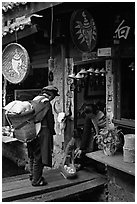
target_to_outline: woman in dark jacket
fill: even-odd
[[[54,116],[52,112],[52,107],[50,103],[50,101],[54,99],[57,96],[59,96],[57,88],[50,85],[51,86],[44,87],[42,90],[42,94],[38,96],[35,97],[32,102],[33,107],[35,111],[36,116],[35,117],[35,121],[37,137],[32,141],[28,143],[27,148],[28,146],[28,155],[30,159],[30,180],[32,180],[32,184],[33,186],[37,186],[46,185],[47,183],[43,177],[42,178],[43,167],[46,166],[52,167],[52,161],[53,141],[53,135],[55,135],[54,124]]]

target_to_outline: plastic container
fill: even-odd
[[[130,149],[132,149],[130,150],[135,149],[135,135],[133,134],[127,134],[125,135],[124,136],[124,148]]]
[[[123,158],[124,162],[133,163],[135,162],[135,149],[131,149],[123,147]]]

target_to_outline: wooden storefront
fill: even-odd
[[[22,30],[17,31],[17,35],[9,33],[3,37],[3,48],[8,44],[16,41],[27,49],[30,57],[31,67],[28,78],[22,83],[15,85],[7,82],[7,92],[6,101],[7,103],[15,99],[23,100],[22,96],[27,97],[29,92],[34,94],[33,90],[37,91],[50,82],[48,77],[49,69],[48,61],[51,56],[54,58],[54,66],[53,73],[54,79],[52,83],[58,87],[61,96],[53,102],[54,112],[56,123],[55,150],[53,161],[54,167],[58,167],[62,160],[64,145],[72,138],[73,128],[79,129],[83,129],[84,120],[78,115],[84,104],[95,103],[100,101],[104,106],[108,120],[108,124],[110,127],[114,125],[122,129],[123,134],[135,134],[135,2],[79,2],[53,3],[54,20],[53,27],[53,43],[51,48],[50,41],[51,17],[51,3],[28,3],[20,7],[20,10],[16,8],[16,18],[19,14],[24,16],[24,7],[26,14],[35,14],[42,15],[42,18],[34,18],[34,24],[27,26]],[[123,153],[120,151],[120,160],[118,156],[115,166],[115,156],[109,158],[105,158],[100,161],[100,151],[88,156],[94,164],[102,163],[107,166],[108,183],[109,197],[110,201],[134,201],[134,187],[135,165],[131,164],[132,168],[130,172],[124,170],[131,168],[126,164],[124,164],[122,159]],[[94,32],[95,43],[90,51],[82,47],[84,40],[81,36],[79,31],[75,38],[73,32],[74,14],[80,11],[88,11],[94,21],[96,28]],[[82,69],[89,70],[90,68],[99,69],[99,71],[104,67],[105,73],[101,79],[101,75],[93,78],[89,75],[83,82],[72,80],[68,81],[68,75],[75,73],[75,76]],[[71,110],[71,115],[67,122],[67,129],[65,131],[60,131],[60,125],[57,119],[59,111],[67,113]],[[125,176],[131,178],[130,191],[127,183],[124,189],[123,184]],[[118,174],[123,175],[123,179],[111,186]],[[4,13],[7,19],[15,17],[12,11]],[[118,190],[121,189],[123,197],[119,197]],[[129,191],[129,197],[125,194]],[[114,165],[110,164],[114,160]],[[77,35],[77,44],[75,39]],[[114,197],[117,193],[117,199]],[[119,169],[121,165],[123,169]],[[77,22],[80,20],[76,18]]]

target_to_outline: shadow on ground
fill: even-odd
[[[26,173],[24,168],[23,167],[19,167],[13,162],[7,158],[3,157],[2,158],[2,178],[13,176],[20,175],[20,174],[24,174]]]

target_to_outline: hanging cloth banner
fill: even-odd
[[[74,11],[71,17],[70,24],[70,26],[71,36],[74,43],[78,48],[80,51],[85,52],[90,52],[95,48],[97,40],[97,31],[94,19],[92,17],[88,11],[84,10],[76,10],[78,11]]]
[[[29,56],[27,50],[21,45],[16,43],[12,43],[8,45],[7,45],[3,51],[2,54],[2,73],[6,79],[10,82],[14,84],[17,84],[25,80],[25,79],[28,75],[30,68],[30,61]]]

